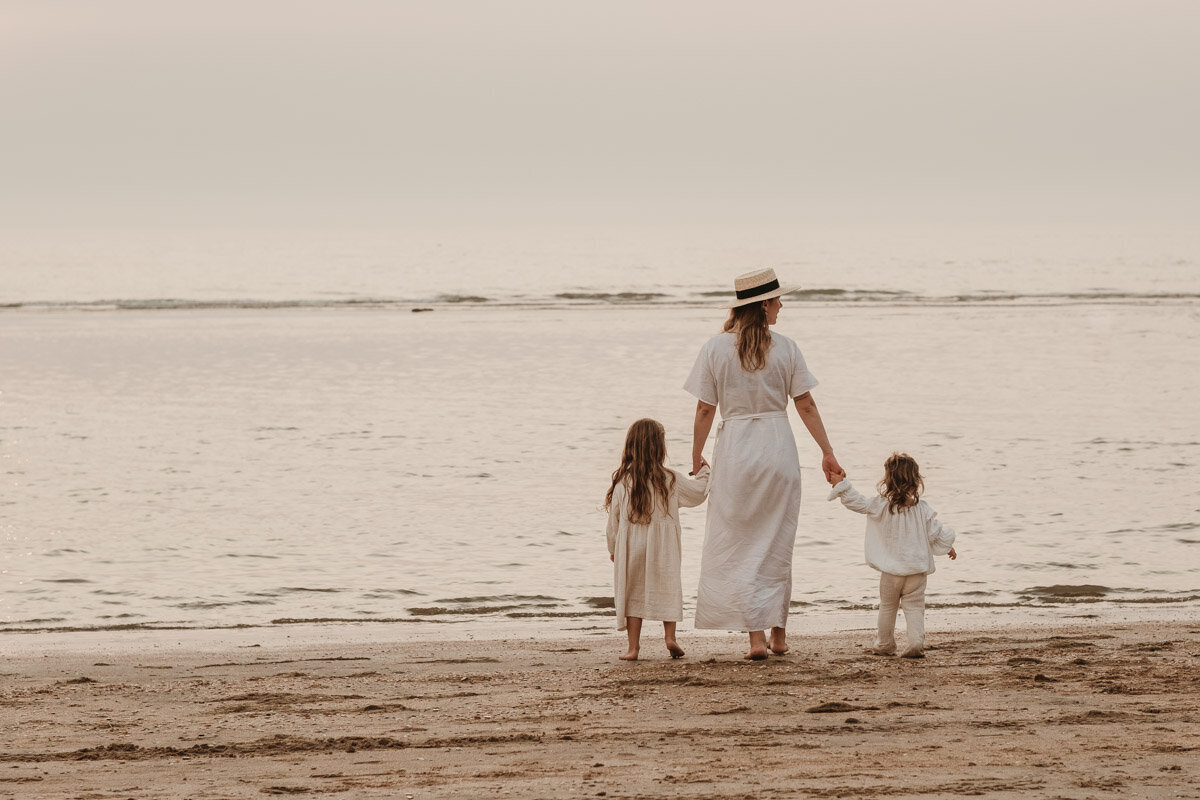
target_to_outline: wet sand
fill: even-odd
[[[571,640],[531,639],[354,644],[232,644],[172,652],[104,645],[89,653],[31,652],[7,656],[0,671],[0,712],[5,736],[0,748],[0,798],[260,798],[266,795],[335,795],[354,798],[523,797],[537,798],[622,797],[723,798],[804,797],[1200,797],[1200,623],[1047,626],[934,633],[924,661],[867,655],[868,631],[791,639],[792,653],[763,662],[743,662],[741,635],[681,635],[688,656],[672,662],[649,623],[639,663],[619,662],[624,637],[617,633]]]

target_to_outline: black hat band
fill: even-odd
[[[750,289],[735,291],[736,298],[740,300],[751,298],[779,289],[780,285],[777,279]]]

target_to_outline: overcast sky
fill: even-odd
[[[838,218],[1194,219],[1200,209],[1200,6],[1196,0],[888,0],[884,2],[660,2],[312,0],[0,0],[0,209],[9,220],[42,219],[77,225],[154,213],[184,219],[277,213],[282,218],[476,220],[514,218],[682,220]]]

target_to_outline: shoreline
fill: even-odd
[[[1116,794],[1200,797],[1200,687],[1200,621],[1097,621],[958,628],[934,617],[924,661],[868,656],[869,629],[789,636],[790,654],[760,662],[743,662],[744,635],[694,631],[680,642],[689,653],[680,662],[668,659],[655,623],[645,626],[641,662],[619,662],[625,636],[608,629],[565,637],[543,627],[541,636],[503,639],[254,641],[239,636],[216,641],[160,636],[158,643],[98,636],[81,650],[52,647],[5,654],[0,707],[14,724],[0,753],[0,797],[247,798],[286,794],[337,794],[353,797],[674,797],[695,798],[959,796],[1088,798]]]
[[[9,656],[34,656],[47,653],[116,652],[155,650],[166,652],[176,651],[215,652],[234,646],[294,647],[315,646],[369,646],[384,642],[411,644],[446,641],[493,642],[551,636],[593,640],[613,636],[624,640],[611,613],[568,618],[536,617],[518,619],[477,617],[445,620],[345,620],[288,624],[250,624],[225,627],[164,626],[160,627],[104,627],[73,629],[0,629],[0,644]],[[1200,618],[1192,606],[1151,604],[1099,607],[1095,604],[1051,606],[949,608],[928,604],[925,621],[931,636],[964,632],[1003,631],[1068,625],[1183,624]],[[788,634],[801,637],[869,635],[874,631],[875,609],[808,612],[798,608],[790,613]],[[729,632],[694,629],[690,610],[685,609],[686,618],[678,626],[679,637],[704,638],[726,636]],[[647,620],[645,630],[653,631],[659,622]],[[902,614],[896,623],[903,628]]]

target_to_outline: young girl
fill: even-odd
[[[658,421],[642,418],[632,424],[627,434],[620,466],[614,471],[604,506],[608,512],[607,541],[611,559],[614,563],[614,594],[618,630],[627,630],[628,650],[620,659],[632,661],[638,658],[642,619],[663,620],[666,646],[672,658],[680,658],[685,654],[676,641],[676,624],[682,617],[681,550],[678,508],[701,505],[707,495],[708,467],[705,463],[694,479],[665,467],[666,451],[665,429]]]
[[[896,650],[894,630],[898,605],[904,610],[908,638],[907,647],[901,655],[907,658],[924,658],[924,597],[927,575],[935,571],[934,555],[946,554],[953,560],[958,555],[953,547],[955,532],[936,519],[936,513],[919,496],[924,487],[917,462],[906,454],[893,453],[886,461],[884,477],[877,486],[880,494],[868,499],[854,489],[843,470],[832,474],[833,489],[828,499],[839,498],[848,509],[866,515],[865,553],[867,564],[880,572],[880,606],[878,616],[878,634],[873,652],[878,655],[893,655]]]

